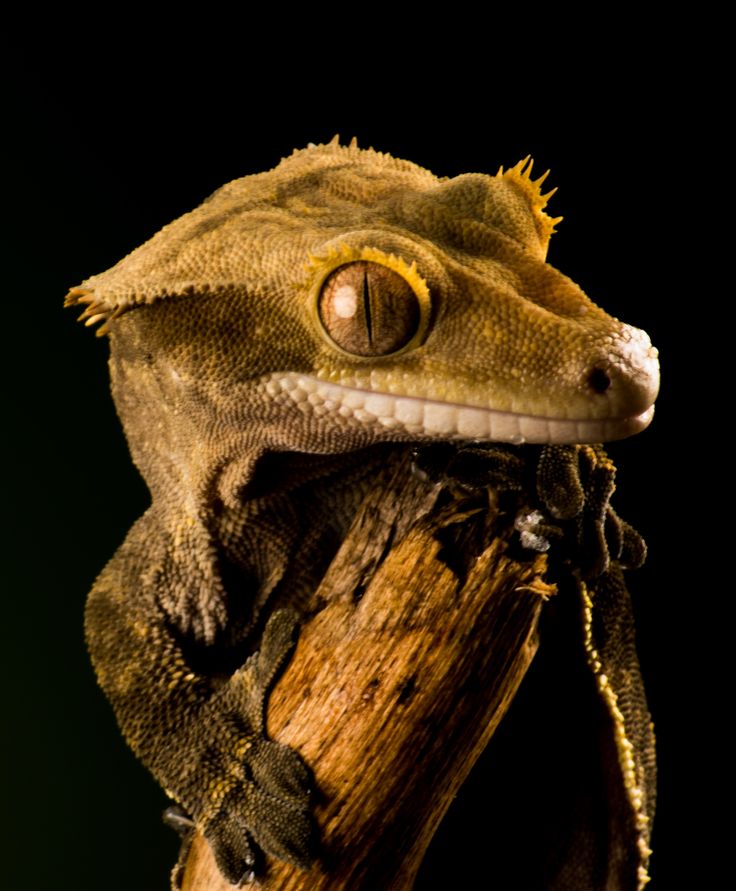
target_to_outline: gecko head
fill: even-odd
[[[492,250],[463,255],[462,235],[455,232],[452,247],[380,231],[360,231],[330,249],[325,259],[313,263],[314,275],[309,302],[312,324],[324,342],[307,374],[274,374],[271,380],[310,409],[320,405],[341,417],[419,436],[531,443],[578,443],[608,441],[637,433],[650,423],[659,384],[658,356],[645,332],[613,319],[590,301],[577,285],[547,264],[511,243],[498,250],[497,232],[492,234]]]
[[[187,469],[248,459],[255,448],[343,451],[377,442],[440,438],[543,443],[604,442],[638,433],[651,421],[659,380],[657,355],[646,334],[615,319],[593,303],[574,282],[546,263],[547,246],[556,222],[544,209],[551,193],[543,194],[527,160],[494,176],[469,174],[445,181],[409,162],[335,143],[299,151],[273,170],[232,182],[113,267],[70,292],[68,302],[85,304],[84,318],[111,334],[114,395],[138,464],[150,450]]]

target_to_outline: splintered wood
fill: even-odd
[[[461,579],[443,561],[437,535],[443,521],[427,507],[431,488],[403,466],[369,496],[316,595],[327,604],[302,630],[297,650],[268,702],[269,736],[298,750],[314,773],[316,792],[314,810],[319,829],[319,858],[308,873],[269,858],[266,873],[252,885],[265,891],[307,889],[411,889],[425,851],[446,810],[505,713],[537,649],[537,626],[543,602],[555,589],[544,581],[547,559],[539,554],[522,563],[509,557],[505,535],[494,538]],[[195,837],[183,877],[182,891],[229,891],[233,887],[220,876],[205,839]]]

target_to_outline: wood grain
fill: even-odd
[[[523,563],[509,556],[506,535],[496,536],[471,564],[463,580],[447,567],[437,536],[447,516],[430,510],[436,491],[401,468],[369,496],[316,594],[327,605],[303,628],[295,655],[273,692],[268,708],[269,735],[297,749],[314,772],[317,791],[315,813],[319,826],[321,858],[308,873],[273,860],[254,886],[263,889],[410,889],[429,842],[453,798],[506,711],[537,649],[537,624],[544,600],[555,591],[544,579],[547,561],[540,554]],[[229,891],[233,887],[220,877],[204,838],[194,838],[181,885],[185,891]]]

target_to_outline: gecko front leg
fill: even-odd
[[[286,609],[275,611],[266,624],[258,648],[228,679],[217,679],[194,669],[186,657],[182,637],[161,606],[161,593],[146,583],[146,569],[156,557],[151,548],[160,547],[149,514],[132,529],[126,541],[98,579],[90,595],[86,613],[87,638],[99,682],[109,697],[128,743],[169,794],[185,809],[212,847],[220,871],[235,885],[249,880],[260,867],[261,851],[303,868],[310,864],[313,832],[310,811],[310,775],[297,752],[267,738],[263,719],[269,691],[294,648],[298,626],[296,612]]]

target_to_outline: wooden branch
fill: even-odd
[[[321,836],[321,860],[307,873],[273,860],[255,886],[264,889],[410,889],[429,842],[453,798],[506,711],[537,649],[537,625],[543,601],[555,590],[543,580],[547,562],[542,555],[522,563],[509,557],[504,536],[494,538],[460,582],[441,557],[437,534],[446,520],[438,513],[426,515],[392,548],[390,542],[426,508],[433,491],[402,467],[384,486],[378,486],[368,499],[317,593],[328,605],[303,629],[294,657],[269,700],[268,727],[271,737],[296,748],[314,771],[319,796],[315,809]],[[232,887],[219,875],[206,842],[198,836],[192,846],[183,881],[183,891],[229,891]]]

